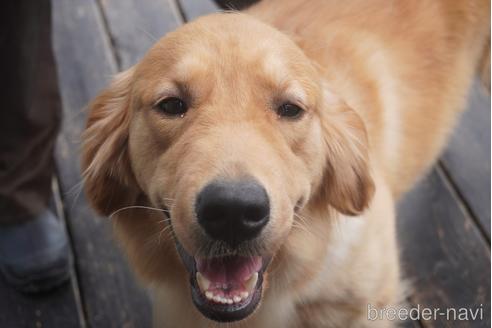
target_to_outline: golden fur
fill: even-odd
[[[314,0],[265,0],[249,9],[246,14],[230,13],[207,16],[184,26],[162,38],[137,65],[117,76],[111,86],[100,94],[91,105],[87,129],[84,135],[83,162],[87,195],[95,208],[106,216],[130,204],[170,209],[173,233],[191,254],[198,248],[191,232],[196,228],[192,204],[197,191],[214,177],[252,175],[264,185],[271,199],[271,218],[265,232],[267,247],[275,256],[267,272],[263,300],[256,312],[238,325],[246,327],[387,327],[392,323],[366,320],[367,303],[379,307],[397,305],[402,295],[395,236],[394,203],[434,163],[465,104],[466,95],[475,72],[479,69],[485,82],[490,68],[490,2],[434,0],[399,1],[375,0],[328,1]],[[138,274],[153,287],[156,327],[213,327],[221,325],[205,319],[193,306],[189,292],[188,278],[169,233],[169,223],[160,212],[136,208],[121,211],[114,217],[116,230]],[[189,97],[192,109],[182,118],[166,118],[151,108],[156,101],[165,96]],[[300,103],[307,111],[299,121],[280,120],[273,109],[285,100]]]

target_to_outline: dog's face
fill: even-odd
[[[174,272],[184,273],[161,263],[187,268],[194,305],[206,316],[217,321],[241,320],[251,314],[259,303],[269,263],[290,237],[297,211],[307,207],[319,213],[327,213],[330,208],[349,215],[359,213],[367,204],[372,193],[372,182],[368,173],[365,130],[358,116],[328,90],[319,73],[300,49],[283,34],[242,14],[219,14],[200,19],[167,35],[152,48],[139,64],[116,78],[115,82],[93,102],[84,144],[84,163],[87,194],[96,208],[106,216],[125,206],[144,204],[167,211],[169,219],[162,219],[162,213],[150,214],[134,210],[130,218],[122,219],[123,232],[138,266],[147,266],[152,279],[163,281]],[[150,251],[144,244],[164,227],[172,230],[172,237]],[[176,249],[181,261],[175,264]]]

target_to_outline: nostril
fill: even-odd
[[[248,180],[244,181],[216,181],[211,183],[204,187],[197,197],[196,204],[195,204],[198,221],[206,233],[212,238],[225,241],[231,244],[236,244],[249,239],[255,238],[261,231],[268,222],[270,208],[268,195],[265,190],[259,183],[254,180]]]
[[[269,207],[267,203],[260,203],[249,207],[245,209],[244,217],[243,219],[246,223],[255,224],[261,224],[267,221],[269,212]]]

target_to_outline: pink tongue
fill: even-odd
[[[197,259],[196,258],[197,270],[213,283],[222,284],[239,284],[246,280],[255,272],[260,271],[262,264],[262,258],[258,256],[254,257],[243,257],[237,256],[235,257],[212,258],[206,259],[205,258]]]

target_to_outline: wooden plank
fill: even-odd
[[[190,21],[195,19],[201,16],[205,15],[219,11],[219,7],[216,3],[211,0],[179,0],[179,5],[184,16],[184,21]]]
[[[451,139],[450,143],[442,157],[442,162],[457,188],[469,207],[474,216],[476,216],[482,227],[483,232],[487,235],[488,240],[490,241],[491,222],[491,209],[490,204],[491,194],[490,183],[491,177],[490,173],[491,161],[491,104],[490,95],[486,95],[484,91],[477,85],[472,90],[469,99],[469,109],[464,114]]]
[[[73,269],[71,275],[71,280],[65,284],[50,292],[34,295],[28,295],[20,293],[11,287],[2,279],[0,279],[0,319],[0,327],[14,327],[18,328],[31,327],[84,327],[84,318],[80,306],[77,285],[77,278]],[[50,206],[53,211],[58,214],[59,219],[63,219],[63,214],[58,211],[59,207],[55,206],[55,201],[52,200]],[[57,190],[54,190],[55,198],[56,194]]]
[[[116,65],[110,49],[110,43],[106,33],[98,7],[94,0],[73,0],[69,2],[62,0],[54,0],[54,10],[53,19],[55,52],[57,59],[64,114],[63,124],[56,151],[62,194],[64,198],[65,208],[69,228],[73,237],[77,272],[79,277],[83,308],[87,314],[87,322],[90,327],[150,327],[151,316],[150,303],[146,294],[137,284],[121,252],[112,239],[109,222],[96,216],[88,206],[82,192],[79,161],[80,135],[85,124],[85,112],[84,107],[92,97],[107,84],[110,78],[116,71]]]
[[[3,279],[0,282],[0,310],[0,327],[13,327],[17,328],[32,327],[83,327],[80,323],[72,288],[70,284],[66,284],[52,292],[31,296],[19,293],[6,284]]]
[[[402,251],[403,272],[412,284],[411,302],[422,307],[435,308],[470,308],[474,310],[483,308],[483,321],[448,321],[443,317],[438,317],[436,321],[421,321],[424,327],[490,327],[490,249],[474,222],[459,205],[443,174],[435,170],[404,198],[398,208],[398,227],[399,241]]]
[[[154,43],[166,33],[173,30],[181,24],[182,20],[177,6],[172,6],[173,2],[169,1],[141,0],[101,0],[101,4],[103,11],[120,66],[122,70],[126,69],[137,62]]]

